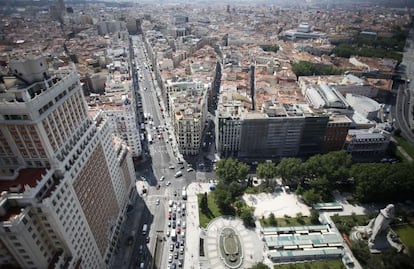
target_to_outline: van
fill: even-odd
[[[144,224],[142,230],[142,235],[146,236],[145,235],[147,234],[148,229],[148,225],[146,224]]]

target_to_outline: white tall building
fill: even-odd
[[[170,112],[172,117],[174,132],[177,140],[178,148],[181,154],[186,155],[195,155],[199,153],[203,133],[207,114],[207,91],[188,90],[185,92],[173,93],[169,94],[170,100]]]
[[[45,57],[36,57],[29,59],[12,59],[8,66],[15,77],[5,78],[4,84],[0,85],[0,266],[27,268],[106,268],[115,248],[120,226],[134,179],[134,173],[130,150],[112,134],[107,119],[100,113],[89,114],[77,73],[71,69],[49,72]]]

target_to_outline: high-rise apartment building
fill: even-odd
[[[135,176],[129,148],[113,135],[107,120],[102,114],[88,111],[77,73],[71,68],[51,72],[48,68],[48,63],[44,57],[33,57],[29,59],[11,59],[8,66],[14,77],[5,77],[0,89],[0,265],[21,268],[102,268],[106,267],[116,246],[119,230]]]
[[[206,91],[200,91],[193,89],[189,89],[185,92],[173,93],[169,94],[170,100],[170,112],[172,115],[173,127],[180,153],[184,155],[195,155],[199,153],[204,129],[207,112],[207,95]]]

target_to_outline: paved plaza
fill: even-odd
[[[283,189],[283,191],[271,193],[250,194],[246,194],[242,197],[249,206],[255,207],[255,211],[254,214],[257,218],[261,218],[263,216],[268,217],[272,213],[277,217],[283,217],[286,215],[293,217],[295,217],[297,213],[301,213],[304,216],[309,216],[310,212],[309,208],[293,193],[286,193]]]
[[[243,256],[242,257],[242,265],[238,268],[248,268],[263,260],[263,252],[264,244],[253,230],[246,229],[241,220],[233,217],[219,217],[212,221],[207,228],[204,239],[204,243],[205,253],[209,264],[209,268],[213,268],[222,269],[226,268],[221,256],[219,246],[219,238],[222,230],[228,227],[232,228],[237,234],[241,244]]]

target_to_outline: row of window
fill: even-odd
[[[23,115],[4,115],[4,119],[7,120],[29,120],[29,115],[25,115],[25,114]]]

